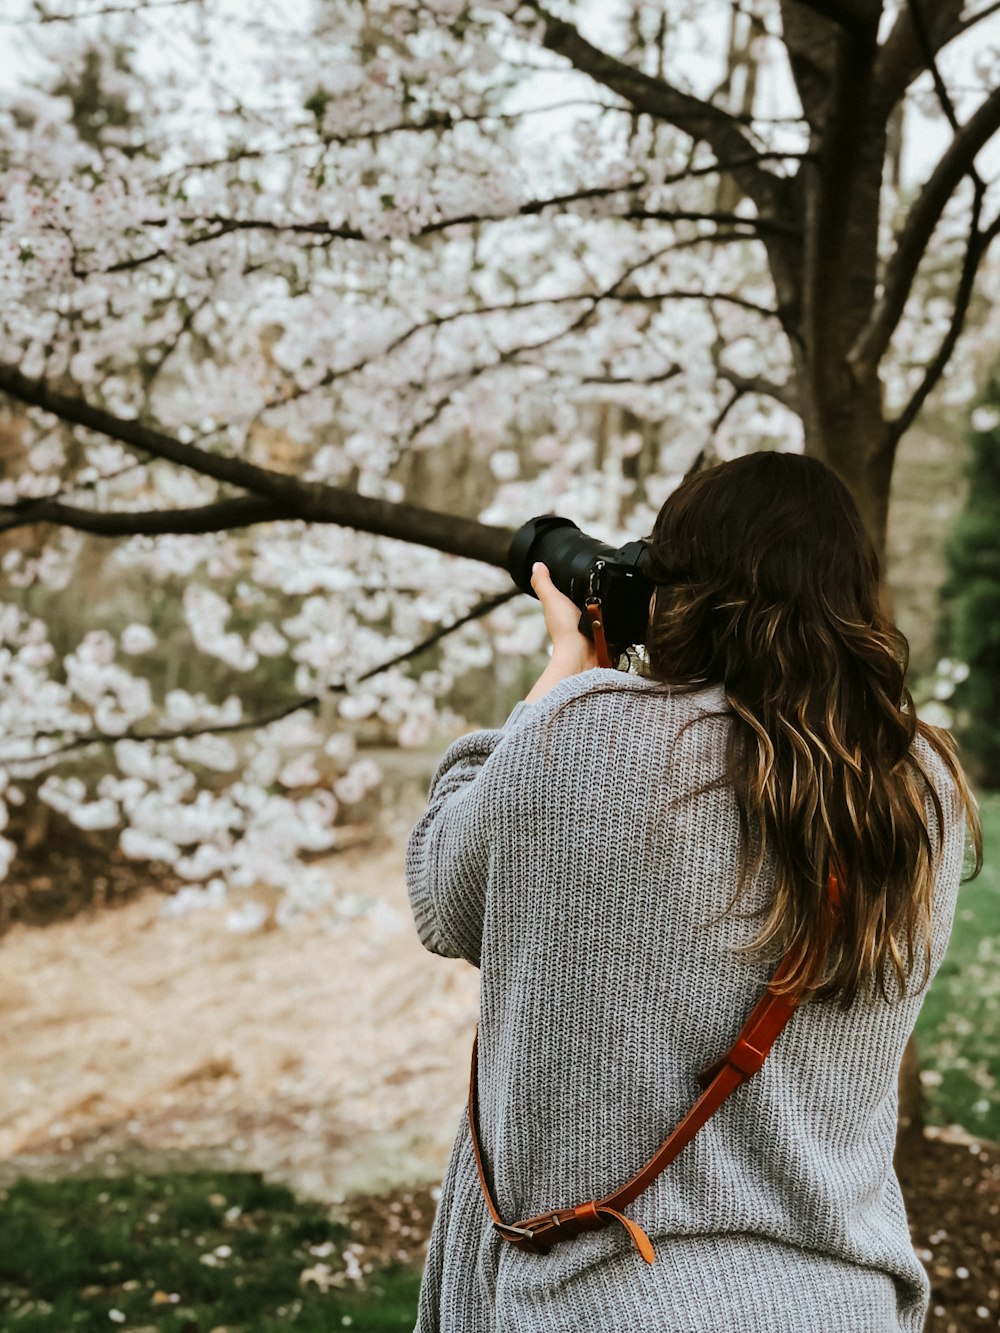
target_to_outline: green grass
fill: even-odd
[[[923,1074],[926,1119],[929,1124],[958,1123],[974,1134],[1000,1141],[1000,793],[992,792],[979,800],[984,832],[984,867],[980,877],[960,887],[953,929],[946,957],[927,995],[915,1030]]]
[[[0,1329],[48,1333],[120,1328],[138,1333],[194,1333],[223,1328],[229,1333],[275,1333],[279,1330],[413,1329],[420,1276],[417,1266],[397,1266],[367,1276],[362,1290],[352,1281],[324,1293],[299,1279],[303,1271],[325,1264],[333,1274],[343,1273],[342,1251],[350,1238],[345,1227],[330,1220],[323,1204],[299,1200],[285,1187],[264,1181],[258,1173],[195,1172],[160,1175],[131,1174],[115,1178],[74,1176],[48,1181],[20,1178],[0,1194]]]

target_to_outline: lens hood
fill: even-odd
[[[530,582],[531,576],[532,550],[540,537],[558,528],[572,528],[579,531],[578,525],[570,519],[554,515],[543,515],[528,520],[516,533],[511,542],[507,557],[507,569],[516,586],[522,591],[532,596],[536,596]]]

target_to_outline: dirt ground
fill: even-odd
[[[108,1153],[161,1156],[198,1151],[279,1174],[304,1192],[326,1198],[439,1179],[458,1123],[478,1002],[478,972],[465,962],[430,956],[416,940],[405,894],[401,829],[412,821],[400,810],[394,835],[371,847],[344,851],[328,859],[338,909],[253,933],[233,932],[224,923],[233,903],[172,918],[162,913],[168,898],[152,891],[120,906],[38,928],[15,924],[0,941],[0,1159],[5,1176],[54,1156],[104,1162]]]
[[[423,951],[413,931],[403,882],[403,838],[417,807],[403,801],[380,842],[340,852],[327,861],[338,909],[250,934],[227,930],[225,919],[235,902],[175,918],[163,913],[170,898],[151,890],[125,903],[38,928],[16,923],[0,940],[0,1182],[19,1173],[195,1162],[257,1168],[337,1205],[353,1226],[365,1270],[391,1259],[422,1258],[437,1189],[462,1109],[478,993],[478,973],[464,962],[437,958]],[[934,1293],[928,1333],[1000,1328],[1000,1149],[948,1133],[923,1142],[898,1160],[916,1247],[932,1278]]]

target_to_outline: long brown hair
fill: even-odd
[[[776,868],[774,892],[750,951],[793,959],[783,989],[838,1000],[845,1008],[874,982],[886,1000],[890,975],[904,995],[918,952],[924,961],[920,990],[928,983],[935,863],[924,804],[930,797],[940,855],[946,830],[941,796],[917,754],[921,736],[944,763],[937,779],[944,789],[951,774],[950,819],[961,805],[970,830],[978,875],[982,865],[982,834],[977,808],[949,733],[918,719],[906,680],[910,645],[880,609],[878,559],[848,488],[828,466],[802,455],[759,452],[719,465],[685,479],[663,504],[650,539],[653,577],[657,585],[646,645],[649,680],[680,694],[722,683],[733,716],[726,743],[726,781],[736,794],[741,832],[739,887],[727,910],[732,910],[771,846]],[[843,898],[839,928],[834,926],[825,885],[830,865],[839,867]]]

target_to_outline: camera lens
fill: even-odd
[[[515,583],[522,591],[535,595],[530,583],[532,566],[537,560],[545,564],[556,587],[581,607],[587,590],[589,571],[598,558],[615,558],[619,552],[606,544],[583,533],[571,519],[548,515],[528,520],[516,533],[509,549],[507,567]]]
[[[530,582],[532,565],[538,560],[546,564],[554,585],[583,611],[590,588],[591,573],[599,561],[604,561],[596,587],[602,601],[602,619],[609,644],[624,645],[643,643],[648,626],[649,604],[653,588],[649,573],[649,549],[646,540],[630,541],[620,548],[612,547],[582,532],[572,520],[554,515],[545,515],[531,519],[516,532],[508,551],[507,569],[519,589],[536,597]],[[582,633],[590,633],[583,615],[579,626]]]

